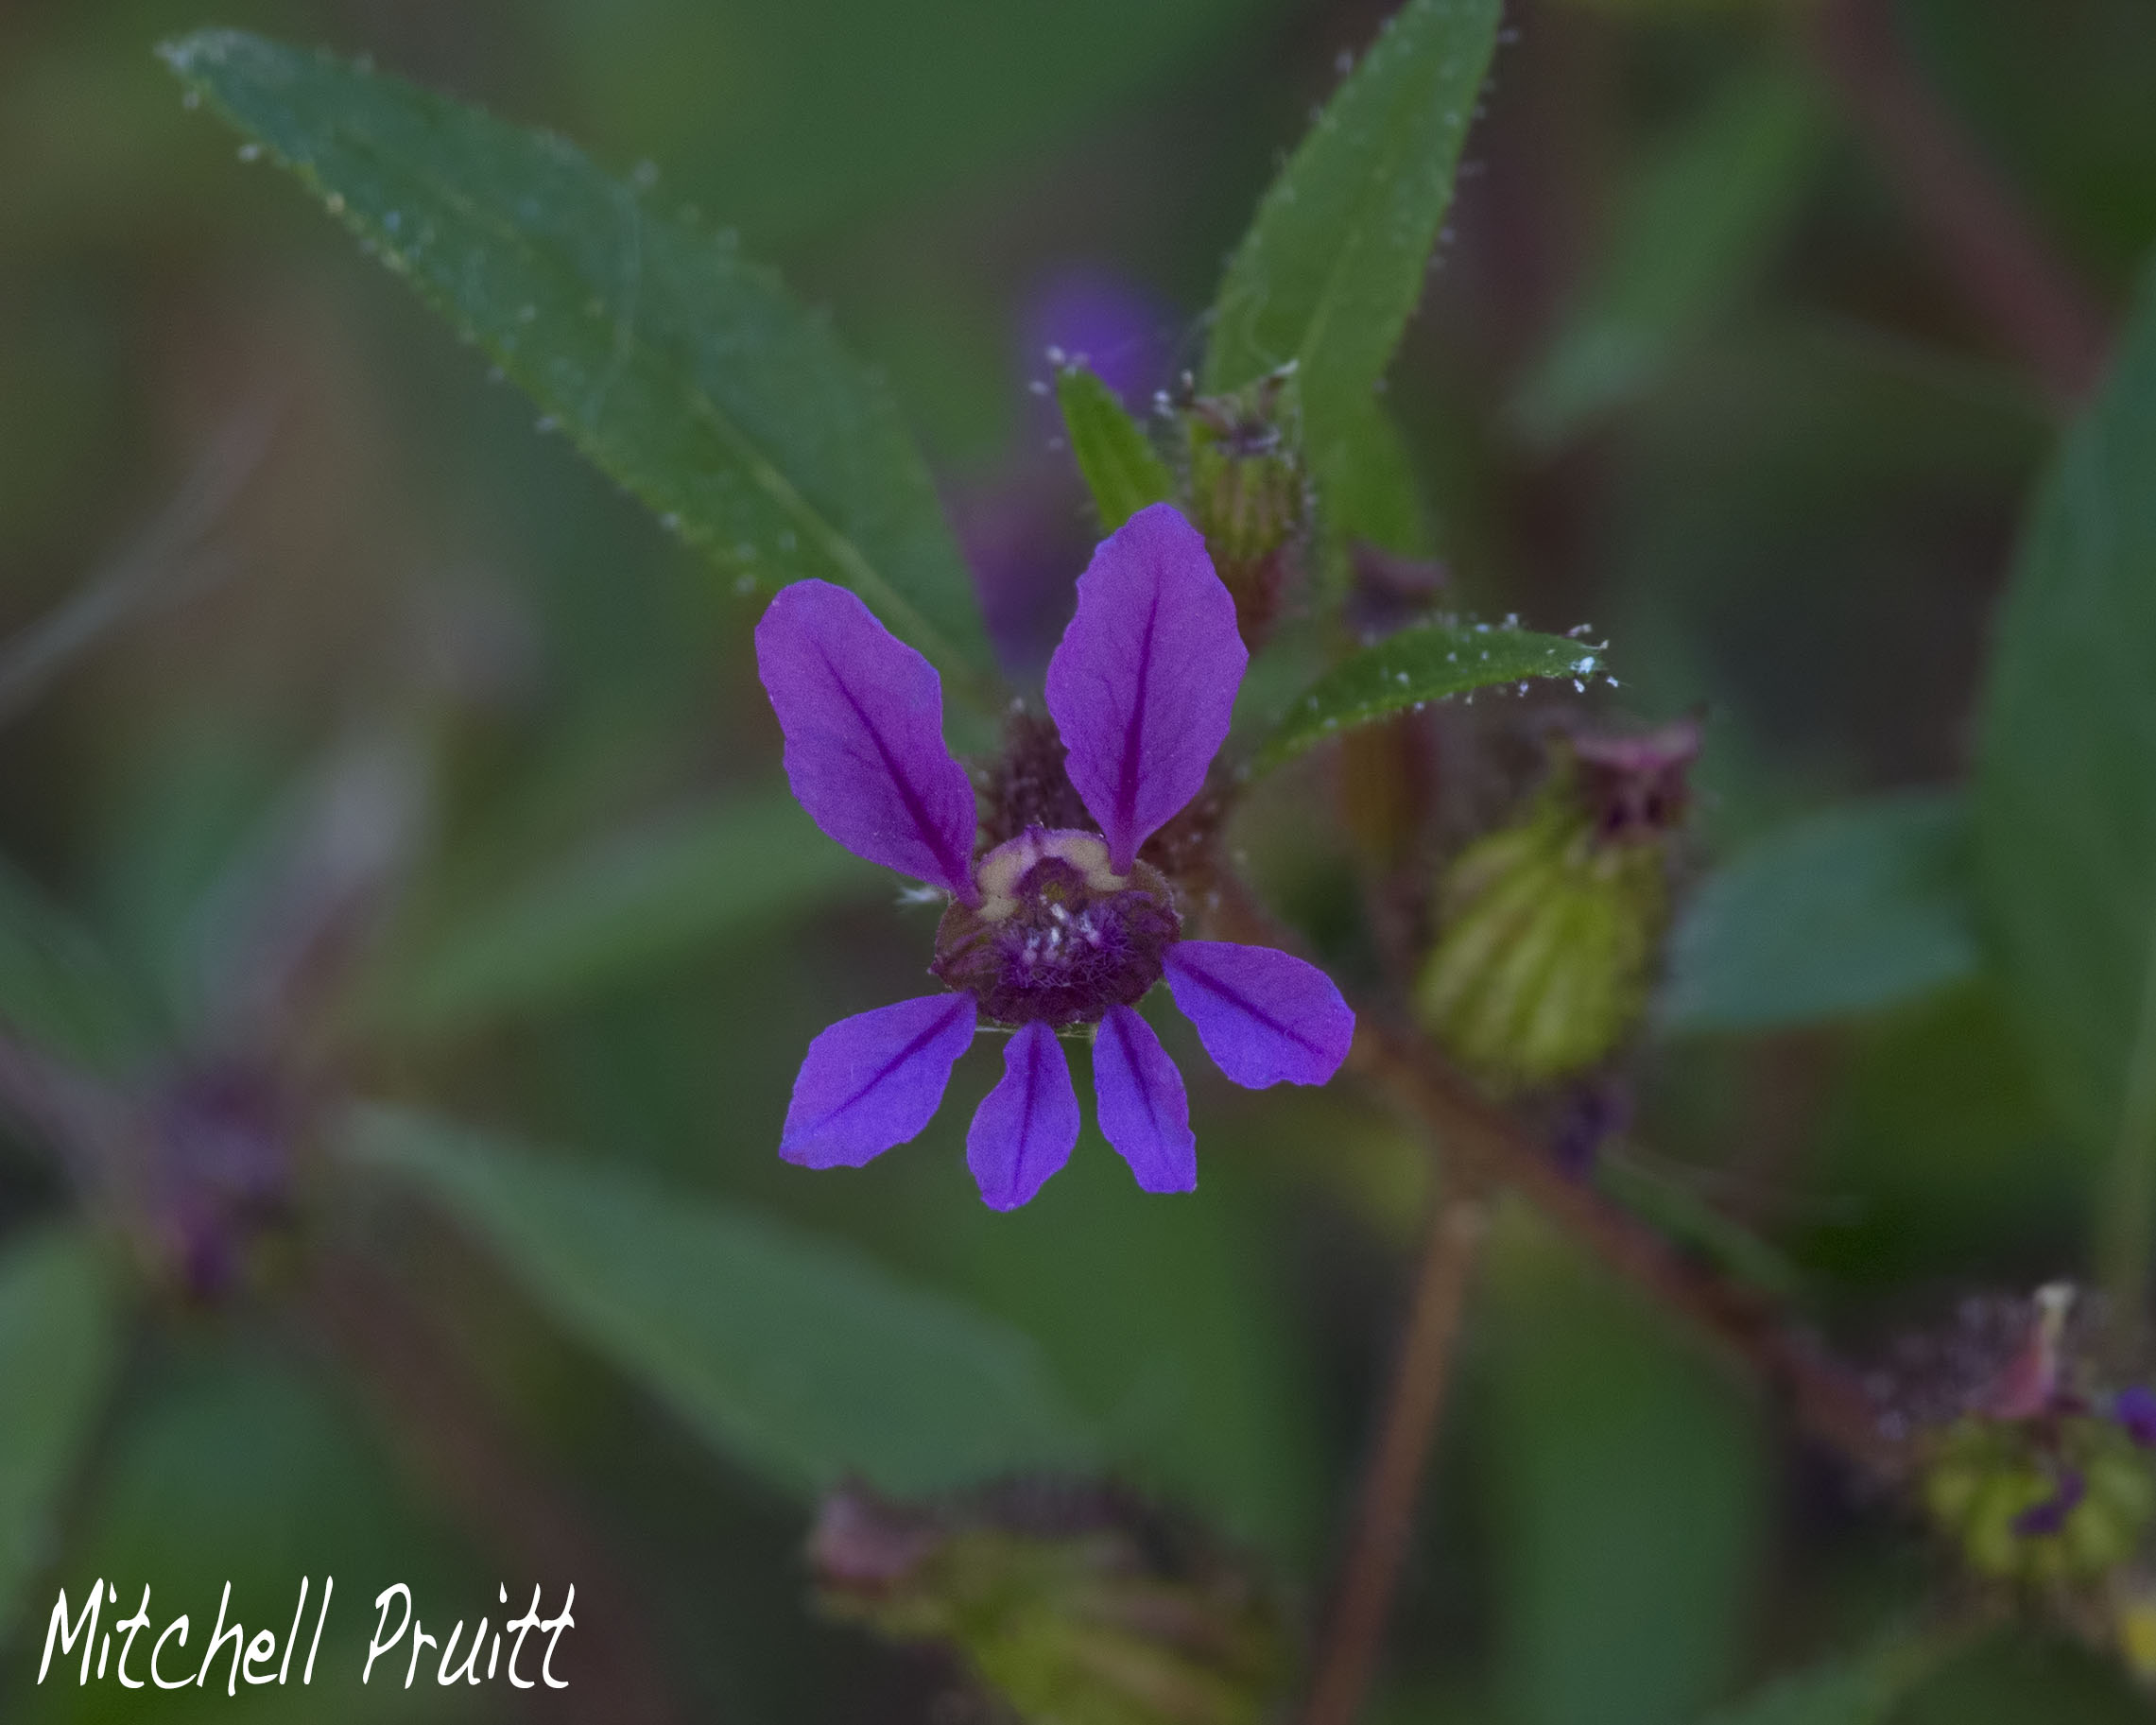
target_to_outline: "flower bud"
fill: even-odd
[[[1263,644],[1278,615],[1300,554],[1309,509],[1309,487],[1302,462],[1279,423],[1279,401],[1290,373],[1282,370],[1235,395],[1197,399],[1184,410],[1192,517],[1204,536],[1217,573],[1236,602],[1238,630],[1252,651]]]
[[[1996,1579],[2052,1584],[2101,1578],[2131,1556],[2156,1505],[2156,1483],[2127,1435],[2112,1422],[2078,1415],[2033,1423],[1970,1416],[1944,1431],[1923,1478],[1922,1496],[1928,1516],[1978,1574]]]
[[[1549,784],[1520,820],[1472,844],[1446,871],[1439,889],[1440,936],[1420,978],[1416,1002],[1423,1026],[1484,1083],[1500,1092],[1560,1079],[1594,1067],[1616,1048],[1645,1010],[1654,950],[1668,914],[1666,840],[1686,807],[1685,770],[1698,749],[1698,726],[1688,721],[1636,739],[1577,738],[1556,743]]]
[[[1287,1677],[1286,1642],[1279,1614],[1265,1593],[1217,1554],[1181,1540],[1127,1500],[1103,1492],[999,1499],[927,1509],[888,1504],[857,1486],[833,1494],[819,1514],[810,1548],[824,1609],[900,1642],[946,1642],[963,1656],[974,1676],[1026,1718],[1074,1718],[1109,1725],[1252,1725],[1265,1717]]]

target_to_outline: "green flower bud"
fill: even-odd
[[[1668,913],[1666,838],[1685,808],[1684,772],[1698,747],[1697,727],[1688,721],[1643,738],[1562,740],[1555,746],[1551,780],[1520,822],[1484,837],[1455,860],[1439,885],[1440,936],[1420,977],[1416,1002],[1423,1026],[1464,1066],[1499,1093],[1582,1073],[1607,1058],[1631,1030],[1646,1007],[1654,952]]]
[[[975,1676],[1034,1725],[1251,1725],[1268,1716],[1289,1675],[1286,1634],[1271,1597],[1219,1554],[1160,1534],[1129,1501],[1097,1493],[1043,1518],[1039,1505],[996,1505],[966,1510],[913,1510],[851,1488],[827,1499],[810,1545],[823,1604],[833,1615],[862,1623],[893,1641],[942,1641],[960,1652]]]
[[[1958,1421],[1942,1435],[1922,1482],[1923,1504],[1934,1525],[1956,1544],[1972,1569],[1992,1579],[2051,1585],[2096,1580],[2119,1567],[2132,1555],[2156,1506],[2156,1482],[2127,1434],[2108,1421],[2076,1415],[2035,1423],[1970,1417]]]
[[[1280,398],[1292,372],[1283,369],[1235,395],[1194,400],[1184,411],[1192,518],[1204,535],[1217,572],[1236,601],[1238,625],[1247,646],[1255,650],[1270,632],[1300,559],[1309,509],[1309,484],[1302,459],[1279,423]]]

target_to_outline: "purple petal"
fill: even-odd
[[[1262,946],[1186,940],[1168,949],[1164,973],[1177,1006],[1194,1025],[1208,1054],[1233,1082],[1255,1089],[1282,1081],[1319,1085],[1328,1080],[1345,1059],[1353,1039],[1355,1017],[1325,973],[1286,953]]]
[[[1130,1165],[1140,1188],[1150,1193],[1186,1192],[1196,1188],[1195,1136],[1190,1126],[1187,1098],[1181,1075],[1147,1022],[1128,1006],[1116,1006],[1101,1021],[1094,1051],[1094,1071],[1099,1124],[1103,1134]]]
[[[891,635],[854,594],[826,581],[802,579],[781,590],[767,609],[755,631],[759,672],[785,733],[785,767],[795,795],[826,836],[867,859],[945,888],[972,904],[971,859],[978,817],[970,782],[942,741],[940,680],[922,655]]]
[[[987,1205],[1007,1212],[1025,1204],[1069,1158],[1079,1130],[1078,1107],[1066,1059],[1051,1028],[1037,1020],[1023,1026],[1011,1038],[1006,1053],[1005,1076],[980,1103],[968,1132],[967,1160]]]
[[[1069,777],[1109,840],[1113,868],[1127,872],[1141,843],[1196,796],[1227,733],[1248,655],[1236,630],[1233,601],[1214,570],[1201,536],[1168,504],[1157,504],[1140,511],[1099,545],[1078,585],[1078,611],[1049,664],[1045,699],[1067,749]]]
[[[940,1105],[954,1063],[971,1043],[976,1026],[976,1008],[971,995],[947,993],[909,1000],[841,1020],[813,1040],[797,1078],[782,1137],[781,1156],[807,1167],[860,1166],[891,1147],[919,1135]]]
[[[2114,1416],[2135,1445],[2146,1448],[2156,1447],[2156,1393],[2146,1387],[2136,1385],[2120,1391],[2114,1403]]]

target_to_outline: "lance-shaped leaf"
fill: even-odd
[[[186,84],[313,188],[361,240],[531,395],[589,457],[729,573],[768,586],[815,576],[856,589],[897,632],[954,673],[987,674],[989,650],[967,576],[920,457],[888,397],[849,357],[822,322],[793,302],[772,273],[743,259],[732,236],[653,208],[645,189],[612,179],[571,146],[351,63],[234,31],[210,29],[167,44],[162,52]]]
[[[500,1018],[560,1008],[626,981],[694,959],[732,938],[773,926],[833,901],[888,889],[888,877],[821,837],[789,794],[750,794],[610,837],[583,853],[555,862],[487,901],[442,919],[371,995],[366,1012],[372,1022],[401,1036],[441,1036],[469,1031]]]
[[[1672,937],[1669,975],[1657,1013],[1665,1031],[1759,1030],[1812,1023],[1894,1006],[1974,975],[1980,961],[1969,859],[1968,810],[1959,793],[1929,791],[1877,798],[1814,817],[1769,837],[1708,879],[1687,907]]]
[[[1733,302],[1788,222],[1829,133],[1822,103],[1807,81],[1774,65],[1735,78],[1648,162],[1622,200],[1610,250],[1591,270],[1585,288],[1510,404],[1509,418],[1524,439],[1543,446],[1559,445],[1595,417],[1646,390],[1688,339],[1698,335]]]
[[[119,1355],[119,1310],[104,1264],[94,1243],[77,1231],[57,1229],[12,1241],[0,1254],[0,1641],[5,1641],[19,1613],[23,1588],[56,1554],[55,1519],[113,1378]]]
[[[1266,772],[1311,746],[1351,729],[1435,699],[1494,685],[1514,685],[1531,679],[1561,678],[1579,682],[1607,673],[1604,649],[1577,640],[1512,629],[1433,623],[1404,630],[1359,652],[1329,671],[1294,700],[1256,752],[1251,771]]]
[[[1023,1469],[1083,1464],[1092,1444],[1026,1337],[947,1299],[905,1283],[847,1249],[778,1223],[670,1192],[619,1170],[546,1157],[405,1112],[370,1108],[352,1114],[339,1136],[347,1156],[407,1180],[482,1238],[540,1304],[663,1401],[726,1454],[785,1491],[816,1492],[855,1474],[893,1495],[926,1493]]]
[[[2039,491],[1995,632],[1997,646],[1984,707],[1975,807],[1978,886],[2008,995],[2055,1108],[2090,1149],[2115,1157],[2121,1182],[2108,1212],[2143,1244],[2113,1243],[2113,1270],[2146,1251],[2147,1197],[2156,1185],[2156,269],[2147,275],[2107,385],[2072,431]]]
[[[1306,459],[1326,494],[1348,468],[1338,446],[1354,436],[1422,292],[1429,259],[1450,200],[1459,152],[1496,40],[1501,0],[1408,0],[1334,96],[1265,196],[1252,226],[1233,255],[1216,301],[1203,375],[1209,392],[1233,390],[1292,361]]]
[[[1126,410],[1110,386],[1089,369],[1074,365],[1059,370],[1055,387],[1071,450],[1093,498],[1103,533],[1112,533],[1139,509],[1172,497],[1175,490],[1174,476],[1140,423]]]

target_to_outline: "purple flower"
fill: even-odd
[[[1196,1184],[1195,1144],[1181,1078],[1135,1005],[1163,979],[1214,1061],[1237,1084],[1324,1083],[1346,1058],[1354,1016],[1324,973],[1272,948],[1184,940],[1174,887],[1139,854],[1147,838],[1195,798],[1223,740],[1247,661],[1229,597],[1196,530],[1167,504],[1144,509],[1098,547],[1078,586],[1078,611],[1048,665],[1045,699],[1066,750],[1065,770],[1095,827],[1032,827],[975,858],[976,812],[970,780],[942,742],[940,681],[920,654],[893,638],[852,592],[821,581],[798,581],[776,595],[756,630],[759,671],[785,735],[785,763],[795,794],[824,833],[855,853],[950,894],[930,971],[952,990],[841,1020],[814,1039],[796,1081],[780,1153],[807,1167],[857,1166],[922,1131],[939,1106],[952,1068],[983,1022],[1011,1028],[1002,1078],[980,1105],[968,1133],[967,1159],[986,1203],[1007,1211],[1026,1202],[1071,1154],[1080,1116],[1060,1033],[1090,1026],[1100,1129],[1147,1192],[1190,1191]]]
[[[2113,1414],[2118,1423],[2138,1447],[2156,1448],[2156,1393],[2144,1386],[2135,1385],[2120,1391],[2114,1400]]]

